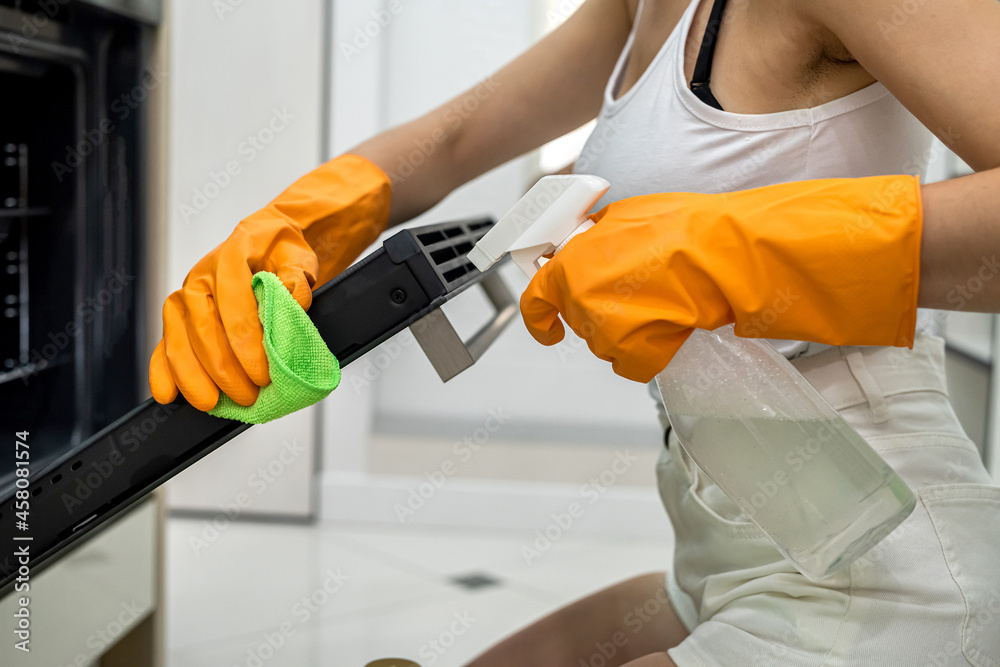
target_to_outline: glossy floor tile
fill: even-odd
[[[648,571],[667,568],[673,541],[669,534],[629,541],[567,535],[533,558],[526,559],[522,549],[535,538],[529,534],[385,527],[325,523],[311,526],[240,522],[215,531],[201,519],[170,519],[167,550],[167,638],[169,667],[360,667],[380,657],[405,657],[426,666],[460,667],[490,645],[568,601],[622,579]],[[453,578],[480,574],[496,583],[473,589],[453,582]]]
[[[468,459],[456,454],[455,438],[375,433],[370,444],[370,471],[377,474],[422,475],[429,471],[439,470],[444,462],[451,462],[456,468],[455,476],[461,478],[503,479],[581,483],[608,467],[619,451],[628,451],[635,461],[618,479],[620,484],[643,486],[655,483],[655,468],[661,446],[659,440],[653,439],[640,445],[632,444],[593,446],[570,442],[563,442],[492,439],[479,450],[471,454],[468,448],[460,450],[469,455]]]

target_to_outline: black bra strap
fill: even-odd
[[[706,29],[695,65],[690,88],[700,100],[713,107],[722,110],[721,106],[714,96],[710,89],[710,77],[717,39],[721,28],[722,18],[727,0],[714,0],[714,4],[707,24]]]

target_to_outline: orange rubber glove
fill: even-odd
[[[615,202],[590,217],[598,224],[574,238],[536,274],[519,301],[523,318],[531,335],[542,344],[553,345],[565,336],[559,316],[585,341],[596,356],[611,363],[617,375],[646,383],[664,368],[695,327],[710,330],[733,322],[740,336],[813,341],[830,344],[912,346],[916,320],[922,217],[919,181],[910,175],[796,182],[719,195],[669,193],[640,196]]]
[[[328,162],[296,181],[270,204],[239,223],[230,237],[199,261],[188,274],[181,289],[168,296],[163,308],[163,335],[150,360],[150,385],[153,397],[162,404],[175,400],[178,389],[193,406],[205,412],[215,407],[221,390],[242,406],[254,404],[260,387],[270,383],[268,364],[263,345],[263,332],[250,279],[258,271],[274,272],[304,310],[310,308],[313,291],[345,269],[387,227],[391,189],[389,178],[367,159],[346,154]]]

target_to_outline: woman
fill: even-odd
[[[421,118],[379,135],[304,177],[266,208],[243,221],[229,239],[198,263],[164,307],[164,338],[151,359],[150,384],[157,401],[168,402],[180,391],[196,408],[212,409],[221,391],[246,406],[269,380],[249,277],[256,270],[273,270],[306,309],[314,289],[340,272],[385,228],[425,211],[461,184],[594,118],[599,122],[575,169],[605,177],[613,184],[593,229],[577,237],[535,277],[521,301],[528,331],[544,345],[560,341],[565,320],[619,375],[649,382],[695,326],[708,329],[734,322],[740,335],[770,338],[919,495],[916,510],[892,535],[848,569],[818,584],[801,577],[669,437],[657,467],[661,494],[678,537],[673,569],[624,582],[566,607],[501,643],[473,662],[474,667],[505,665],[933,665],[1000,665],[1000,570],[991,551],[1000,541],[1000,497],[946,399],[936,318],[924,308],[1000,311],[1000,281],[996,281],[1000,199],[1000,5],[990,0],[946,4],[932,0],[828,0],[822,3],[776,0],[588,0],[565,24],[493,77],[494,90],[463,124],[448,123],[450,102]],[[932,132],[980,173],[924,187],[915,180],[927,164]],[[438,147],[411,175],[387,177],[415,145],[430,138]],[[633,291],[621,290],[653,252],[657,268]]]

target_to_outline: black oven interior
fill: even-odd
[[[59,456],[136,404],[141,396],[139,346],[143,314],[136,296],[142,292],[142,164],[147,100],[164,76],[146,68],[149,28],[139,21],[83,2],[0,0],[0,433],[30,432],[33,468]],[[0,464],[0,488],[12,480],[14,458],[6,455]]]

